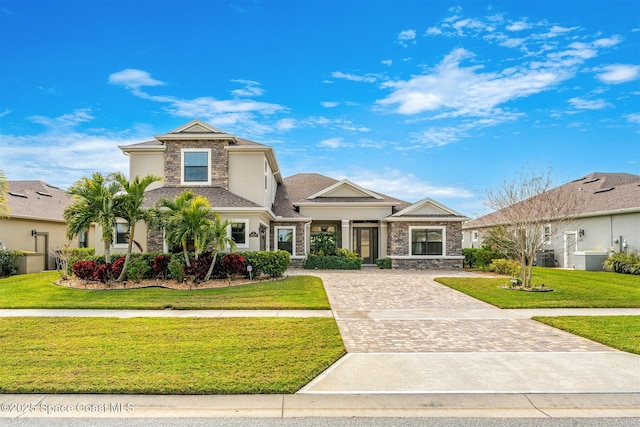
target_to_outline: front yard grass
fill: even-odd
[[[620,350],[636,354],[640,354],[640,316],[561,316],[557,317],[533,317],[533,319],[552,326]]]
[[[321,279],[311,276],[292,276],[281,280],[224,288],[193,290],[174,290],[162,288],[148,288],[124,290],[105,290],[101,291],[74,289],[58,286],[52,283],[60,277],[56,271],[13,276],[0,279],[0,308],[9,309],[39,308],[58,309],[66,308],[87,309],[163,309],[167,308],[184,309],[330,309],[329,303]]]
[[[88,393],[187,394],[294,393],[346,353],[334,319],[320,318],[161,318],[27,318],[0,318],[0,393]]]
[[[436,281],[440,283],[476,298],[501,308],[635,308],[640,307],[640,277],[632,275],[604,272],[564,270],[550,268],[534,267],[533,272],[533,283],[537,286],[543,284],[548,288],[552,288],[554,292],[527,292],[501,289],[500,286],[505,285],[509,282],[509,278],[505,276],[492,278],[448,277],[437,278]]]

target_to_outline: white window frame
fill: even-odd
[[[447,256],[446,239],[446,226],[429,226],[425,225],[423,226],[409,226],[408,243],[408,253],[411,257],[430,258],[439,258]],[[441,231],[442,235],[442,253],[438,255],[414,255],[413,252],[413,238],[412,238],[414,230],[437,230]]]
[[[473,242],[477,242],[479,238],[479,234],[477,230],[474,230],[471,232],[472,236],[472,240]]]
[[[274,246],[275,250],[279,250],[278,244],[278,240],[279,230],[283,229],[292,230],[292,252],[291,256],[296,256],[296,227],[294,226],[277,226],[275,227],[274,228]]]
[[[236,243],[236,248],[242,249],[246,249],[249,248],[249,227],[250,221],[247,219],[231,219],[230,222],[233,223],[243,223],[245,226],[245,243],[241,244]],[[227,227],[227,234],[230,238],[232,237],[232,233],[231,224]]]
[[[126,243],[117,243],[117,239],[118,231],[117,233],[118,225],[128,225],[128,223],[124,220],[119,219],[117,220],[116,221],[116,225],[114,228],[113,242],[112,247],[115,248],[127,248],[128,246],[128,238]],[[129,225],[129,229],[130,231],[130,227]]]
[[[180,173],[181,185],[196,186],[211,186],[211,148],[183,148],[181,150]],[[185,159],[185,153],[191,153],[194,152],[207,152],[207,181],[185,181],[185,167],[184,163]]]

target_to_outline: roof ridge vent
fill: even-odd
[[[16,192],[9,191],[8,194],[16,197],[27,198],[28,198],[28,196],[24,194],[20,193],[16,193]]]
[[[36,191],[36,193],[42,196],[51,197],[53,197],[52,194],[41,191]]]
[[[594,178],[589,180],[588,180],[583,183],[585,184],[592,183],[600,180],[600,178]]]

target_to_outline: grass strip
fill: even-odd
[[[52,283],[60,277],[56,271],[23,275],[18,275],[0,279],[0,308],[21,308],[132,309],[274,309],[329,309],[330,305],[321,280],[312,276],[292,276],[281,280],[224,288],[193,290],[175,290],[163,288],[151,288],[120,290],[106,290],[102,291],[75,289],[58,286]]]
[[[151,318],[118,319],[114,318],[0,318],[0,393],[103,393],[162,394],[221,394],[294,393],[346,353],[334,319],[318,318],[227,318],[223,319],[181,318],[158,319]]]
[[[640,354],[640,316],[561,316],[557,317],[532,317],[535,320],[549,325],[592,340],[617,349],[631,353]]]
[[[635,308],[640,307],[640,278],[637,276],[606,272],[563,270],[558,269],[535,267],[533,271],[533,285],[545,284],[546,288],[552,288],[554,292],[529,292],[500,289],[509,282],[509,278],[505,276],[490,278],[462,277],[445,277],[434,279],[439,283],[501,308]]]

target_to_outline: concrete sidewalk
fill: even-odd
[[[0,317],[108,317],[125,318],[148,317],[161,317],[165,318],[174,317],[181,317],[186,318],[193,317],[212,318],[243,317],[294,317],[298,318],[315,317],[333,317],[333,313],[329,310],[173,310],[169,309],[161,310],[138,310],[116,309],[0,309]]]
[[[485,417],[508,418],[559,418],[640,417],[640,396],[636,394],[487,394],[416,394],[394,395],[381,394],[351,395],[241,395],[218,396],[184,395],[175,396],[155,395],[0,395],[0,418],[101,418],[230,417],[258,417],[281,418],[306,417],[447,417],[476,418]]]

